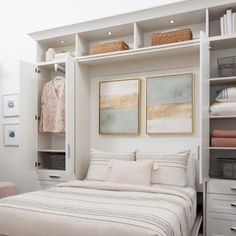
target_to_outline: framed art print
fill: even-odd
[[[3,95],[3,116],[6,117],[14,117],[19,116],[19,106],[18,102],[19,96],[18,94],[11,94],[7,95]]]
[[[3,124],[4,145],[7,146],[19,146],[19,140],[20,142],[19,135],[19,124]]]
[[[139,134],[140,126],[139,128],[140,96],[140,79],[133,78],[135,79],[129,79],[108,81],[100,82],[99,85],[99,134]]]
[[[147,134],[192,134],[194,131],[194,77],[192,73],[186,74],[169,75],[152,77],[147,78],[146,83],[146,130]]]

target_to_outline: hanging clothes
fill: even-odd
[[[55,78],[44,85],[42,93],[41,102],[41,114],[40,119],[39,132],[49,132],[58,133],[65,132],[65,78],[61,76],[56,76]]]

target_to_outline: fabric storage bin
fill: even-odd
[[[114,42],[109,42],[105,43],[97,44],[92,45],[90,50],[90,54],[97,54],[113,52],[117,51],[128,50],[129,48],[129,46],[123,41],[112,41]]]
[[[219,76],[221,77],[225,77],[234,76],[236,75],[236,56],[232,56],[228,57],[222,57],[217,59],[218,65]]]
[[[216,161],[216,166],[217,170],[216,175],[218,175],[214,177],[218,178],[231,179],[236,179],[236,158],[217,158]]]
[[[191,29],[185,28],[187,29],[182,29],[174,31],[165,32],[161,33],[155,33],[152,35],[151,44],[153,46],[159,45],[172,43],[179,42],[183,41],[192,40],[192,33]]]
[[[48,169],[59,170],[65,170],[65,154],[55,153],[57,154],[51,154],[45,155],[43,159],[40,161],[44,162],[41,164],[45,167],[44,168]]]

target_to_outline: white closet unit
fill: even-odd
[[[209,174],[214,167],[214,155],[220,151],[233,156],[236,148],[210,148],[210,136],[213,123],[221,126],[226,124],[230,127],[235,127],[235,116],[214,117],[209,115],[209,107],[212,102],[212,93],[217,88],[230,84],[235,84],[235,77],[219,78],[216,60],[218,56],[236,55],[236,35],[220,36],[220,18],[228,8],[236,12],[236,3],[232,0],[201,0],[197,1],[184,1],[173,4],[107,18],[57,28],[29,34],[38,43],[37,60],[39,65],[33,66],[23,63],[21,67],[21,103],[28,104],[28,107],[22,106],[21,113],[22,141],[21,150],[25,165],[32,169],[36,162],[37,178],[45,185],[52,184],[74,178],[74,172],[79,179],[85,178],[89,160],[89,152],[91,147],[114,152],[135,150],[136,149],[152,151],[166,151],[171,147],[176,150],[191,149],[198,155],[199,165],[198,191],[203,191],[203,201],[204,235],[214,235],[214,224],[222,222],[230,217],[228,214],[224,220],[215,220],[216,210],[213,206],[208,206],[213,193],[209,189],[212,180],[214,186],[221,185],[215,179],[211,179]],[[145,81],[146,77],[187,72],[195,73],[195,131],[193,135],[171,135],[167,136],[155,135],[148,136],[145,132]],[[140,136],[111,136],[99,135],[98,130],[99,123],[98,88],[99,81],[119,79],[133,77],[140,78],[142,87],[141,96],[141,131]],[[66,67],[67,94],[66,108],[67,112],[67,123],[65,137],[38,133],[38,120],[34,120],[39,116],[39,101],[42,85],[51,78],[55,62]],[[153,32],[170,31],[182,28],[191,28],[193,35],[193,40],[156,46],[151,46],[151,36]],[[90,55],[91,46],[96,43],[102,43],[114,40],[123,40],[130,46],[129,50],[94,55]],[[60,158],[65,156],[65,170],[54,170],[45,168],[45,162],[54,154]],[[54,48],[57,53],[68,52],[74,58],[60,59],[45,63],[45,54],[48,48]],[[214,192],[214,194],[231,194],[223,188]],[[234,182],[224,180],[227,186]],[[211,223],[211,228],[207,231],[207,223]],[[35,66],[40,73],[34,73]],[[221,218],[228,212],[221,212]],[[174,24],[170,24],[170,20],[174,20]],[[224,199],[230,196],[220,196]],[[234,224],[235,215],[232,219]]]
[[[39,63],[35,66],[25,62],[21,62],[20,71],[21,69],[20,90],[21,109],[20,124],[22,134],[21,153],[24,158],[31,159],[30,164],[27,168],[35,168],[36,172],[36,177],[39,181],[39,185],[55,185],[57,182],[66,181],[74,178],[74,135],[75,123],[74,82],[74,62],[72,58],[66,56],[66,58],[48,62]],[[66,113],[65,118],[65,132],[61,133],[39,132],[39,127],[41,112],[41,98],[44,85],[51,80],[52,81],[57,74],[65,78],[65,109]],[[54,70],[57,66],[65,68],[65,73]]]

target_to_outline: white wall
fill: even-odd
[[[80,0],[42,0],[38,1],[34,0],[8,0],[1,3],[0,26],[1,35],[0,40],[0,94],[16,93],[19,92],[19,60],[25,60],[31,62],[35,62],[36,44],[27,35],[27,33],[45,29],[89,20],[104,17],[151,7],[178,1],[180,0],[133,0],[122,2],[123,1],[98,0],[88,0],[84,1]],[[2,133],[0,130],[0,181],[7,180],[11,180],[16,182],[20,192],[24,191],[33,190],[35,187],[32,177],[33,173],[27,171],[19,154],[19,148],[7,148],[3,146]],[[2,129],[2,123],[18,122],[18,118],[10,119],[6,119],[2,118],[2,107],[0,107],[0,129]],[[2,106],[2,96],[0,96],[0,106]]]

